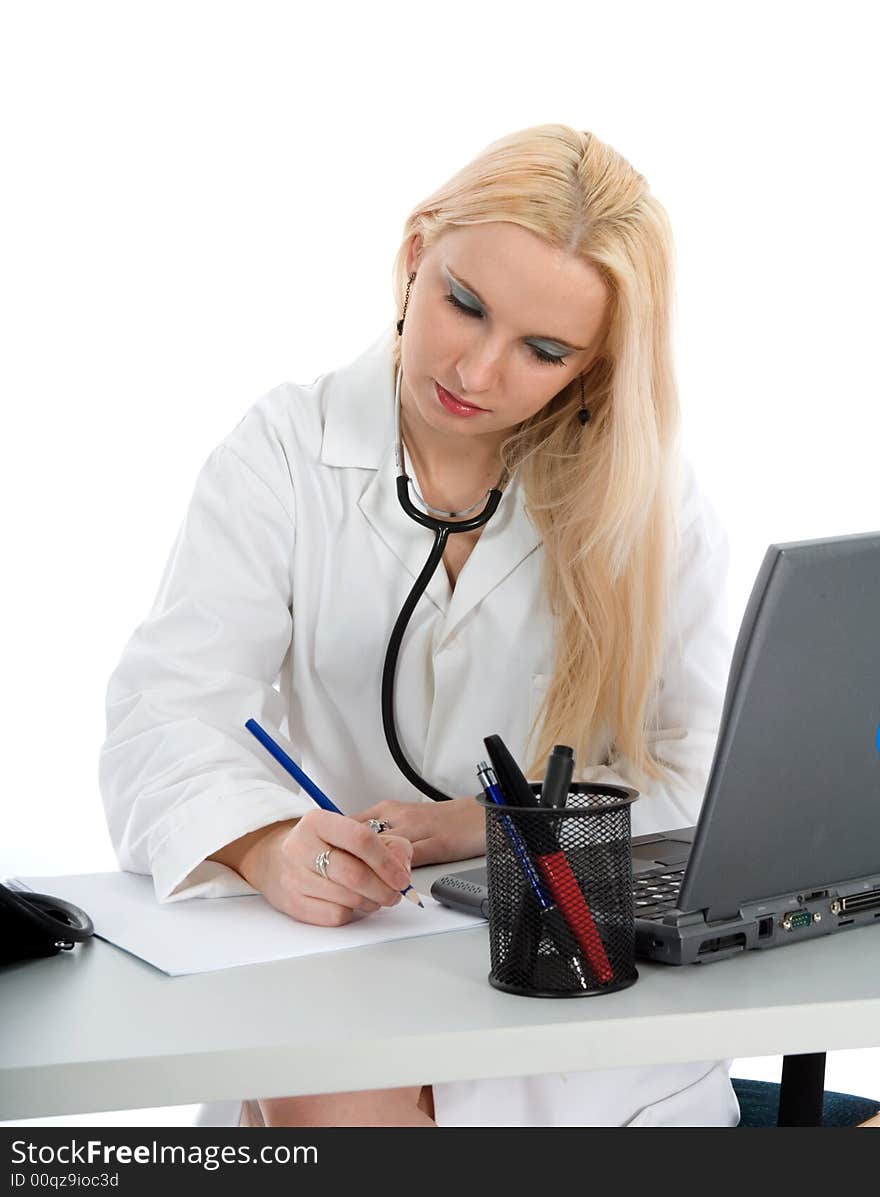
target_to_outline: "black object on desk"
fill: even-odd
[[[71,948],[93,935],[94,929],[91,919],[84,911],[62,899],[39,893],[14,890],[0,884],[0,963],[10,963],[22,960],[50,956]]]

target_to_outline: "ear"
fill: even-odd
[[[406,264],[407,276],[417,270],[423,247],[422,233],[417,233],[412,237],[407,255]]]

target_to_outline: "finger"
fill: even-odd
[[[356,822],[369,824],[371,830],[380,834],[390,831],[392,826],[390,818],[373,813],[364,813],[351,816]]]
[[[349,817],[362,822],[372,818],[392,824],[395,816],[405,809],[407,804],[384,800]]]
[[[436,809],[434,803],[393,803],[385,801],[351,817],[359,822],[367,822],[371,819],[386,823],[389,831],[410,840],[423,838],[429,834],[436,821]]]
[[[413,850],[412,867],[418,867],[425,864],[432,863],[437,863],[432,853],[432,840],[428,838],[416,841],[413,845]]]
[[[349,858],[355,858],[367,871],[375,874],[381,884],[396,891],[404,890],[410,883],[409,869],[402,864],[397,852],[389,852],[387,848],[388,839],[395,837],[378,836],[364,824],[346,816],[320,811],[326,818],[320,821],[315,820],[315,825],[327,845],[343,849],[349,859],[343,860],[343,875],[333,874],[340,882],[374,900],[381,900],[374,889],[363,889],[365,879],[362,870],[353,868]]]
[[[416,841],[413,845],[413,854],[411,867],[416,868],[426,864],[441,863],[446,863],[461,859],[454,851],[450,849],[446,841],[435,835]]]
[[[406,865],[412,857],[413,847],[412,841],[405,837],[391,832],[379,833],[378,842],[387,850],[396,853]]]
[[[341,926],[351,922],[355,915],[355,909],[346,906],[300,894],[293,915],[296,921],[319,926]]]
[[[350,861],[342,875],[342,881],[348,888],[360,893],[368,900],[384,905],[394,904],[393,894],[401,892],[408,887],[412,846],[405,838],[388,835],[377,836],[373,831],[361,826],[355,827],[354,821],[330,812],[314,810],[302,817],[294,834],[284,842],[284,852],[292,877],[300,886],[304,874],[308,875],[310,885],[314,888],[314,878],[319,876],[313,865],[318,852],[334,847],[333,842],[343,838],[348,842],[350,837],[338,834],[341,823],[350,823],[375,860],[377,850],[387,861],[384,872],[393,874],[399,867],[401,882],[396,889],[385,885],[378,873],[363,861],[363,870],[353,869]],[[345,852],[337,846],[336,851]]]
[[[413,854],[414,850],[411,842],[395,837],[393,842],[389,836],[389,842],[384,846],[387,853],[396,856],[408,879],[405,885],[401,887],[400,893],[412,884]]]
[[[384,902],[377,902],[361,893],[332,879],[330,875],[330,864],[339,850],[334,849],[331,855],[331,860],[328,864],[328,879],[309,872],[298,885],[298,892],[310,899],[319,900],[345,907],[353,911],[360,911],[364,913],[371,913],[383,906],[392,906],[402,899],[400,893],[387,888],[388,900]]]
[[[356,897],[355,906],[365,900],[384,906],[394,905],[400,896],[400,891],[409,881],[398,887],[386,885],[374,870],[362,860],[341,848],[331,847],[326,867],[326,878],[320,876],[313,868],[309,874],[306,883],[308,891],[318,896],[331,896],[324,887],[332,881],[340,890]],[[400,865],[393,862],[385,868],[399,869]],[[387,850],[379,846],[379,850],[390,856]],[[337,894],[338,900],[343,901],[341,892]],[[376,840],[375,833],[366,833]],[[400,871],[408,878],[408,871]]]

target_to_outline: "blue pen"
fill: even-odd
[[[555,904],[547,893],[532,862],[527,848],[518,830],[508,816],[502,816],[502,824],[509,837],[542,909],[547,910]],[[494,804],[500,806],[507,805],[499,787],[494,772],[486,761],[480,761],[477,770],[477,776],[487,795]]]
[[[287,771],[322,809],[341,815],[343,813],[329,797],[315,784],[254,719],[249,719],[244,726],[267,750],[280,765]],[[424,908],[417,892],[412,885],[400,892],[412,902]]]

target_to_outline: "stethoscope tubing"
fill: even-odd
[[[490,489],[484,510],[470,519],[454,521],[440,519],[418,509],[409,496],[410,477],[406,474],[400,430],[400,392],[401,372],[398,367],[395,391],[395,449],[398,474],[396,483],[399,502],[406,514],[419,524],[434,531],[435,537],[431,550],[399,613],[390,637],[383,667],[381,694],[382,721],[388,747],[397,766],[410,783],[434,801],[448,801],[452,798],[423,779],[405,757],[397,736],[394,712],[394,685],[399,654],[405,630],[415,608],[440,562],[449,534],[472,531],[485,525],[498,508],[503,492],[497,488]]]
[[[387,743],[395,763],[409,782],[434,801],[447,801],[452,797],[433,786],[412,767],[402,751],[396,732],[394,712],[394,686],[400,649],[405,630],[419,599],[423,594],[441,559],[448,537],[448,528],[437,528],[435,532],[435,539],[429,555],[414,585],[411,589],[399,613],[390,637],[383,669],[381,697],[382,719]]]

